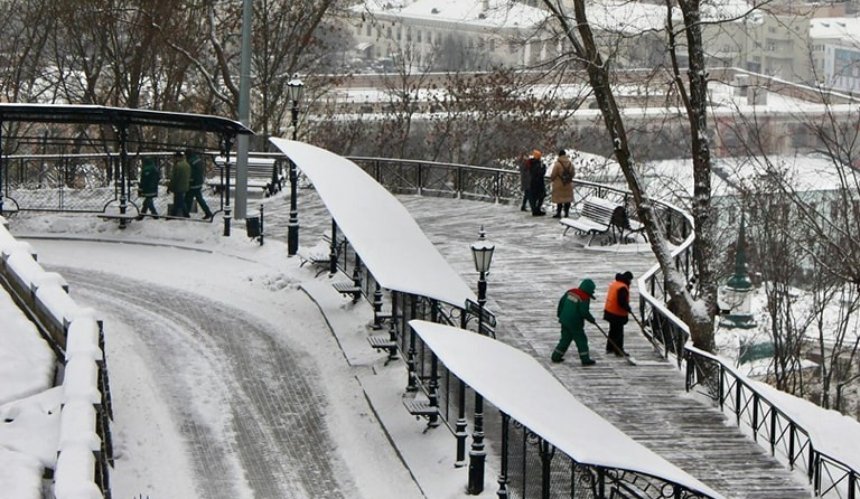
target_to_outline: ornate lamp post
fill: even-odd
[[[486,454],[484,447],[483,412],[483,397],[475,391],[474,414],[474,425],[470,453],[468,484],[467,490],[470,495],[478,495],[484,490],[484,477]],[[471,245],[471,249],[476,270],[479,274],[478,287],[478,334],[484,334],[484,308],[486,301],[486,273],[490,270],[494,249],[494,245],[486,241],[483,225],[479,233],[479,240]]]
[[[295,163],[290,159],[290,214],[288,224],[288,256],[293,256],[297,253],[298,247],[298,236],[299,230],[297,208],[297,172]],[[289,97],[292,103],[291,114],[292,136],[292,140],[297,140],[297,133],[299,110],[299,103],[303,94],[304,84],[295,74],[294,77],[287,83],[289,91]]]

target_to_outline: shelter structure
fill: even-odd
[[[66,105],[3,103],[0,107],[0,170],[0,216],[4,211],[4,199],[14,202],[16,211],[19,207],[15,198],[9,196],[10,176],[9,164],[3,160],[9,154],[21,152],[33,157],[58,152],[75,156],[86,150],[97,152],[111,159],[104,173],[114,185],[114,196],[104,204],[104,210],[116,202],[119,207],[115,216],[123,227],[129,218],[128,209],[130,194],[130,156],[146,151],[165,151],[188,147],[192,143],[206,143],[198,138],[192,142],[192,135],[182,132],[195,132],[214,135],[217,139],[219,151],[227,158],[237,135],[254,133],[239,122],[216,116],[91,105]],[[42,187],[45,175],[44,160],[41,165],[27,166],[13,176],[20,183],[26,183],[32,178],[30,170],[36,170],[37,187]],[[74,187],[78,181],[76,169],[65,169],[52,180],[61,187]],[[229,234],[229,199],[225,212],[225,234]]]

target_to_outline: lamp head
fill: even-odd
[[[298,77],[298,75],[294,75],[293,77],[287,84],[288,87],[290,100],[296,103],[300,101],[303,93],[303,89],[304,85],[302,81]]]
[[[495,248],[493,243],[488,242],[485,238],[485,233],[482,225],[480,233],[479,240],[471,245],[471,249],[473,256],[476,271],[480,273],[485,273],[489,271],[491,265],[493,254]]]

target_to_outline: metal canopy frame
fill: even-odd
[[[128,177],[129,153],[128,155],[129,128],[138,126],[179,129],[217,134],[222,155],[226,158],[227,175],[229,180],[230,151],[237,135],[252,135],[253,131],[240,122],[216,116],[93,105],[63,105],[16,103],[0,103],[0,125],[10,122],[72,124],[103,126],[110,126],[116,133],[116,139],[119,145],[120,167],[119,181],[120,185],[119,216],[120,227],[124,228],[129,218],[127,212],[130,187]],[[0,147],[0,215],[3,215],[3,178],[4,164],[2,152]],[[224,229],[224,236],[230,235],[230,210],[228,194],[225,210]],[[0,134],[0,145],[3,138]]]

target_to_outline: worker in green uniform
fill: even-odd
[[[185,197],[189,187],[190,177],[190,166],[186,160],[182,151],[176,153],[176,158],[168,187],[169,192],[173,192],[173,202],[172,211],[169,215],[177,217],[189,217],[189,213],[186,208]]]
[[[196,201],[205,214],[204,219],[210,219],[213,215],[202,194],[202,188],[204,184],[205,176],[205,165],[203,156],[199,153],[192,151],[188,151],[186,155],[190,164],[190,183],[189,188],[185,195],[185,212],[190,213],[194,202]]]
[[[561,338],[550,359],[554,362],[561,362],[571,342],[575,342],[582,365],[587,366],[597,363],[589,356],[588,341],[584,331],[584,322],[596,323],[589,310],[590,301],[594,298],[595,284],[591,279],[584,279],[578,287],[570,289],[560,298],[557,309],[557,316],[561,326]]]
[[[158,190],[160,174],[154,158],[143,158],[142,163],[139,186],[139,195],[144,198],[143,204],[140,212],[139,219],[142,219],[147,212],[151,212],[157,218],[158,214],[154,204],[154,200],[158,195]]]

